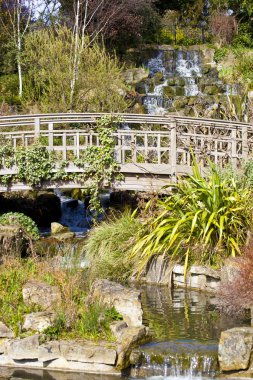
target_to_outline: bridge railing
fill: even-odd
[[[119,114],[129,127],[125,129],[121,129],[114,133],[115,141],[115,155],[124,172],[153,174],[165,176],[189,172],[192,162],[192,151],[205,167],[207,157],[218,165],[223,166],[230,162],[236,168],[242,160],[247,160],[253,156],[253,126],[246,123],[208,119],[202,119],[173,116],[166,117],[149,115]],[[49,151],[54,151],[59,160],[67,160],[71,163],[74,157],[80,157],[85,149],[91,145],[99,145],[99,138],[92,127],[103,114],[70,114],[27,115],[0,117],[0,134],[11,141],[15,150],[19,145],[29,146],[39,137]],[[6,169],[3,162],[0,174],[15,173],[15,167]],[[72,166],[71,170],[78,170]]]

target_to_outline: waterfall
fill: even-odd
[[[183,93],[178,96],[195,96],[200,94],[197,82],[198,82],[197,78],[202,76],[201,69],[201,63],[200,54],[198,51],[160,50],[157,55],[149,60],[146,64],[146,66],[149,70],[151,79],[155,77],[157,73],[161,73],[163,78],[161,79],[162,83],[156,84],[152,90],[150,90],[150,85],[146,85],[146,94],[143,99],[143,104],[149,114],[164,115],[167,109],[172,106],[173,98],[177,96],[177,89],[181,89],[183,87]],[[171,96],[164,96],[164,89],[169,86],[168,79],[176,79],[176,83],[173,87]],[[181,84],[177,84],[179,80],[183,81],[183,86]]]
[[[185,96],[195,96],[199,94],[198,86],[196,82],[196,78],[201,76],[201,72],[199,54],[195,51],[189,51],[185,52],[179,51],[177,55],[176,64],[176,71],[179,75],[181,77],[185,79]]]
[[[167,377],[172,378],[177,378],[181,377],[190,378],[214,377],[218,373],[217,350],[217,344],[204,344],[187,341],[180,345],[179,342],[160,343],[144,346],[142,348],[140,362],[133,366],[131,373],[132,378],[138,378],[143,377],[148,378],[154,376],[160,376],[162,380]]]

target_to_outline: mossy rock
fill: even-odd
[[[168,86],[175,86],[176,85],[176,81],[175,78],[168,78],[167,81]]]
[[[169,86],[165,86],[167,87],[164,87],[163,92],[165,98],[166,98],[170,97],[175,96],[175,88]]]
[[[176,99],[173,103],[174,108],[177,110],[184,108],[188,103],[188,100],[185,98],[178,98],[180,99]]]
[[[190,96],[192,97],[189,97],[188,101],[188,105],[191,106],[195,105],[198,100],[198,97],[194,96]]]
[[[153,80],[155,84],[156,85],[157,85],[161,84],[164,80],[164,74],[161,72],[157,72],[153,78]]]
[[[211,69],[210,65],[206,65],[208,64],[202,66],[202,72],[204,75],[208,75]]]
[[[146,86],[145,82],[140,82],[136,84],[135,87],[135,91],[140,94],[146,94]]]
[[[184,96],[185,94],[185,92],[184,87],[181,87],[177,86],[176,89],[176,96]]]
[[[175,84],[178,86],[185,86],[185,79],[181,77],[177,77],[176,79],[175,77]]]
[[[215,85],[208,85],[204,87],[203,92],[204,94],[211,95],[215,95],[220,93],[220,89],[219,86]]]

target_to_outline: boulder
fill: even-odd
[[[10,226],[0,225],[0,255],[16,255],[20,256],[26,253],[27,246],[27,242],[19,226]]]
[[[0,338],[14,338],[14,332],[4,324],[5,323],[0,322]]]
[[[234,371],[247,369],[249,366],[253,343],[253,328],[249,327],[236,327],[221,333],[221,337],[219,342],[218,357],[221,371]]]
[[[227,286],[230,282],[232,285],[240,273],[240,267],[238,264],[238,262],[239,258],[227,258],[224,263],[223,267],[221,269],[221,284],[222,286],[226,284]]]
[[[129,327],[127,326],[126,322],[122,321],[115,321],[111,323],[110,328],[111,331],[117,340],[117,341],[121,341],[121,337],[125,330],[125,329]]]
[[[126,329],[124,329],[120,339],[120,343],[118,344],[117,351],[118,356],[117,358],[116,369],[120,370],[129,367],[131,363],[130,362],[130,356],[133,349],[138,345],[145,343],[149,338],[149,334],[148,329],[144,326],[140,326],[138,327],[129,327]]]
[[[7,338],[0,338],[0,355],[4,354],[6,350],[6,343],[10,340]],[[0,378],[1,380],[1,375]]]
[[[38,359],[41,362],[45,362],[58,359],[61,357],[59,341],[49,341],[51,342],[47,342],[39,346]]]
[[[86,301],[88,305],[97,301],[103,305],[107,307],[114,307],[122,315],[124,320],[128,326],[142,326],[142,310],[140,298],[140,291],[127,288],[117,283],[106,280],[96,280],[93,284],[90,291]]]
[[[52,286],[46,283],[34,280],[30,280],[24,285],[22,290],[24,302],[29,305],[33,304],[40,306],[44,310],[48,310],[53,308],[61,303],[61,294],[59,288],[55,286]]]
[[[55,314],[51,312],[38,312],[27,314],[25,317],[24,323],[22,327],[22,330],[27,331],[27,330],[31,330],[41,332],[45,330],[47,328],[54,325],[53,324],[55,319]]]
[[[39,335],[35,335],[22,339],[18,339],[10,340],[10,341],[6,343],[6,353],[8,357],[9,358],[13,360],[31,360],[36,359],[38,358],[39,350]]]
[[[172,267],[168,256],[164,257],[161,255],[154,255],[149,261],[146,267],[146,270],[145,283],[150,284],[157,284],[171,286],[172,278]]]
[[[70,231],[69,228],[64,226],[59,223],[55,222],[51,223],[51,234],[55,234],[68,232]]]
[[[69,361],[77,361],[87,363],[99,363],[109,365],[114,365],[116,361],[116,348],[111,348],[99,341],[99,345],[91,342],[85,342],[84,344],[78,343],[74,341],[60,341],[60,350],[61,356],[65,359]]]

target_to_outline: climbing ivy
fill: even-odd
[[[98,120],[95,132],[97,132],[100,144],[99,146],[91,145],[84,152],[82,158],[76,159],[75,164],[80,168],[85,169],[84,173],[80,174],[79,179],[87,186],[79,192],[74,193],[79,197],[80,196],[90,195],[90,209],[98,213],[102,211],[102,209],[99,198],[99,194],[104,184],[111,185],[116,180],[122,180],[122,176],[120,173],[120,167],[114,155],[115,141],[113,134],[117,129],[120,122],[122,122],[121,118],[107,115]]]
[[[18,169],[17,179],[25,182],[29,185],[34,186],[41,186],[42,181],[51,179],[52,173],[54,167],[52,158],[45,146],[41,146],[40,142],[36,142],[32,146],[19,148],[16,153],[16,162]]]
[[[26,233],[27,237],[33,240],[38,240],[39,238],[39,232],[37,227],[34,221],[29,217],[21,213],[14,212],[11,212],[3,214],[0,217],[0,225],[17,225],[21,227],[24,231]]]
[[[54,152],[49,153],[47,149],[40,140],[36,141],[33,145],[26,147],[22,146],[17,148],[15,152],[8,140],[2,138],[0,141],[0,168],[12,168],[15,164],[17,167],[17,174],[1,176],[0,180],[2,184],[6,185],[11,182],[20,181],[32,186],[41,186],[42,182],[46,180],[74,180],[83,184],[84,188],[74,194],[79,197],[90,196],[90,209],[98,213],[102,211],[101,205],[99,199],[99,194],[104,184],[110,185],[116,180],[122,180],[122,176],[120,173],[120,167],[114,155],[115,141],[113,134],[117,129],[122,120],[118,117],[110,116],[105,116],[98,120],[95,128],[91,130],[91,133],[96,132],[99,140],[100,146],[92,145],[87,147],[83,152],[82,157],[74,159],[74,164],[78,167],[85,170],[81,174],[68,173],[66,169],[69,163],[65,160],[59,162],[54,155]]]

